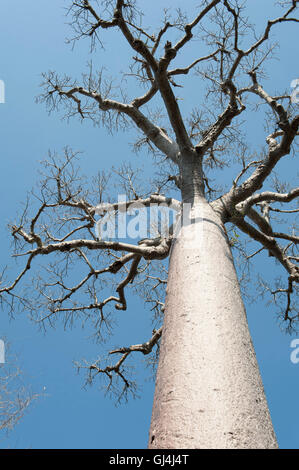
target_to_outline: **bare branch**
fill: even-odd
[[[220,0],[215,0],[211,2],[197,15],[197,16],[193,21],[185,26],[185,34],[177,43],[174,47],[175,51],[178,52],[185,44],[191,40],[193,36],[192,31],[195,26],[199,24],[199,23],[216,5],[220,3]]]
[[[56,93],[61,98],[72,99],[78,95],[84,96],[96,102],[99,108],[102,112],[106,112],[110,110],[118,112],[130,117],[137,127],[145,133],[145,134],[156,147],[175,162],[177,161],[177,154],[178,150],[176,144],[172,142],[170,138],[159,127],[154,125],[140,110],[139,107],[144,104],[156,94],[156,85],[154,84],[152,88],[147,94],[140,98],[134,99],[130,105],[113,100],[102,98],[101,94],[78,86],[65,90],[57,82],[57,78],[54,82],[53,75],[51,73],[47,80],[47,81],[52,90],[46,93],[46,97],[50,92],[52,97]],[[83,113],[82,109],[80,114]]]
[[[153,335],[151,339],[145,343],[134,345],[128,347],[124,347],[110,351],[109,354],[117,354],[115,353],[125,354],[133,352],[141,352],[145,355],[149,354],[162,336],[162,327],[157,330],[153,330]]]
[[[299,188],[295,188],[287,193],[283,194],[275,192],[267,191],[257,194],[255,194],[245,200],[236,207],[244,213],[246,213],[249,208],[255,204],[260,203],[258,202],[266,201],[270,202],[275,201],[284,203],[289,202],[293,200],[299,196]]]

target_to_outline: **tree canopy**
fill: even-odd
[[[116,392],[119,399],[136,392],[136,383],[125,368],[127,359],[137,351],[146,355],[158,350],[162,329],[165,289],[167,281],[167,261],[173,241],[173,228],[165,237],[160,223],[138,240],[129,240],[126,236],[115,239],[98,239],[99,219],[138,207],[148,208],[153,204],[163,204],[178,211],[181,205],[201,192],[226,224],[231,246],[240,262],[244,293],[250,264],[261,252],[267,262],[276,264],[281,277],[274,286],[269,285],[261,273],[259,288],[274,301],[276,310],[288,331],[293,331],[298,321],[298,308],[295,303],[299,277],[296,226],[298,188],[291,177],[286,184],[275,171],[281,161],[289,162],[295,152],[299,124],[298,103],[288,83],[283,91],[266,84],[267,63],[280,54],[272,37],[275,29],[298,21],[297,1],[279,2],[279,16],[265,19],[264,27],[257,31],[248,18],[246,4],[225,0],[203,1],[193,14],[186,15],[181,9],[162,12],[160,24],[152,28],[136,2],[113,1],[95,2],[80,0],[71,4],[67,14],[74,32],[69,41],[74,44],[85,38],[91,41],[91,51],[101,55],[101,48],[109,48],[110,35],[117,33],[128,50],[128,69],[112,78],[101,64],[90,62],[81,79],[51,71],[43,75],[43,91],[37,101],[46,103],[49,112],[61,110],[67,119],[91,120],[95,126],[103,126],[110,132],[136,130],[137,136],[132,149],[142,154],[149,152],[153,159],[153,174],[148,178],[136,169],[128,156],[124,165],[108,174],[101,171],[92,182],[83,180],[76,161],[79,154],[66,147],[62,158],[52,152],[43,164],[43,176],[38,188],[32,192],[20,219],[12,222],[10,228],[15,246],[15,256],[25,261],[17,277],[10,282],[3,277],[0,292],[3,303],[13,312],[17,308],[25,309],[40,326],[45,327],[61,319],[66,328],[79,320],[92,323],[97,339],[105,339],[112,331],[114,311],[128,309],[127,290],[131,287],[143,296],[153,312],[153,331],[146,342],[118,347],[109,351],[109,359],[78,364],[88,371],[87,382],[102,374],[107,381],[108,390]],[[254,119],[265,126],[264,145],[255,145],[254,132],[248,136],[248,121]],[[196,169],[195,174],[183,162],[186,154]],[[116,200],[121,189],[126,198],[125,202]],[[29,286],[18,290],[29,274]],[[191,174],[193,188],[190,193],[187,175]],[[38,257],[42,263],[32,278]],[[99,151],[99,169],[101,159],[110,158]]]

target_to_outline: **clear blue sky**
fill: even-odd
[[[67,145],[84,152],[80,163],[82,172],[90,176],[113,165],[117,166],[123,161],[138,158],[132,152],[129,144],[133,139],[133,134],[108,135],[105,129],[96,128],[87,122],[82,125],[78,121],[62,122],[57,114],[48,115],[43,105],[36,104],[34,99],[39,93],[40,74],[51,69],[80,77],[89,58],[89,44],[83,41],[73,52],[64,39],[71,34],[62,9],[69,3],[62,0],[26,0],[14,0],[9,2],[2,2],[0,22],[0,77],[6,84],[6,104],[0,104],[1,139],[0,143],[1,213],[0,235],[1,239],[1,265],[10,265],[12,276],[15,269],[14,261],[9,257],[10,241],[6,226],[20,211],[27,192],[33,187],[38,179],[39,161],[44,159],[49,149],[59,152]],[[7,337],[19,358],[26,381],[37,394],[46,387],[46,395],[35,402],[26,415],[7,439],[0,441],[0,447],[27,448],[146,448],[154,386],[151,381],[144,381],[140,399],[116,407],[103,393],[96,384],[91,388],[83,389],[83,376],[77,374],[72,364],[73,360],[97,358],[101,348],[90,340],[91,330],[78,328],[66,332],[61,325],[43,335],[24,314],[10,321],[5,310],[0,315],[0,338]],[[298,388],[299,384],[299,364],[295,365],[290,362],[290,337],[282,333],[275,319],[272,307],[259,300],[255,304],[247,305],[248,318],[275,429],[281,448],[299,448],[298,418],[299,414]],[[299,78],[297,36],[291,26],[276,28],[276,37],[281,43],[281,61],[272,61],[268,69],[268,90],[287,89],[294,78]],[[127,345],[131,343],[130,329],[125,325],[134,323],[135,343],[147,340],[149,328],[149,314],[139,298],[131,296],[125,321],[119,318],[123,338],[128,335]],[[115,36],[104,65],[113,72],[123,68],[126,62],[125,52]],[[274,2],[250,0],[250,12],[254,21],[261,25],[266,13],[275,17]],[[161,7],[175,2],[149,2],[143,2],[153,23],[158,18]],[[249,127],[249,135],[256,137],[260,146],[265,132],[252,118]],[[271,277],[276,268],[272,259],[260,258],[257,262],[260,269],[266,269],[267,276]],[[278,170],[285,179],[297,168],[293,161],[293,166],[281,166]],[[195,2],[176,0],[175,4],[188,8]],[[150,173],[150,163],[146,154],[143,159],[145,171]],[[138,380],[142,383],[147,376],[139,367]],[[189,99],[193,99],[197,90],[190,88]],[[99,51],[96,59],[100,67],[102,58]],[[116,334],[115,345],[119,338]]]

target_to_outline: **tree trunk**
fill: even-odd
[[[174,243],[171,254],[163,331],[148,448],[196,449],[207,448],[278,448],[249,331],[233,260],[225,229],[219,217],[202,196],[197,202],[194,224],[183,227]]]

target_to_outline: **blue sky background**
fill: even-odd
[[[96,128],[88,121],[81,125],[76,119],[68,123],[55,113],[49,116],[44,105],[36,104],[34,99],[39,93],[40,73],[51,70],[80,77],[89,58],[89,43],[82,41],[73,51],[64,39],[71,34],[62,9],[69,3],[62,0],[14,1],[2,2],[0,22],[0,77],[6,84],[6,104],[0,104],[0,166],[1,214],[0,225],[1,247],[1,266],[11,265],[11,276],[15,271],[15,263],[10,257],[10,240],[6,226],[20,211],[27,192],[38,182],[39,161],[45,158],[49,149],[59,152],[67,145],[84,152],[80,160],[81,171],[91,177],[101,169],[109,169],[111,165],[118,166],[121,162],[141,158],[144,171],[150,175],[151,169],[149,156],[136,157],[132,152],[129,143],[133,141],[133,133],[120,133],[113,137],[104,129]],[[9,340],[24,372],[24,380],[37,394],[46,388],[45,396],[35,401],[24,418],[9,436],[0,440],[0,448],[146,448],[154,386],[153,382],[147,380],[143,383],[141,397],[116,408],[113,402],[104,396],[97,383],[91,388],[83,389],[83,376],[76,373],[71,361],[97,358],[99,346],[90,340],[91,330],[76,327],[66,332],[61,325],[43,335],[24,314],[10,321],[5,310],[0,313],[0,338],[5,337]],[[281,332],[272,308],[259,299],[255,304],[247,305],[248,319],[278,441],[281,448],[299,448],[299,403],[298,398],[299,366],[290,362],[290,344],[292,337]],[[280,61],[272,61],[268,68],[267,90],[288,89],[291,81],[299,76],[297,35],[292,25],[277,27],[275,34],[280,43]],[[128,337],[124,344],[131,344],[131,324],[135,325],[133,343],[147,340],[150,329],[149,315],[139,297],[130,296],[125,318],[119,318],[122,339]],[[112,33],[109,54],[105,56],[105,66],[114,73],[126,67],[126,48]],[[250,0],[252,19],[261,28],[267,13],[272,17],[277,11],[272,0]],[[264,142],[265,133],[257,118],[251,115],[247,135],[260,146]],[[159,18],[162,2],[165,6],[175,3],[169,1],[143,2],[151,24]],[[289,158],[277,168],[282,179],[295,178],[297,169],[294,159]],[[277,273],[273,258],[261,257],[256,259],[258,268],[270,278]],[[196,94],[196,81],[192,81],[185,100],[192,102]],[[100,67],[104,57],[99,49],[95,57]],[[138,365],[138,381],[148,377]],[[184,8],[190,8],[194,2],[174,2]],[[114,340],[116,345],[121,336],[116,336]]]

